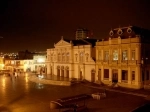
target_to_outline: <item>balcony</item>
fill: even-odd
[[[96,60],[97,64],[116,64],[129,65],[136,65],[141,64],[141,60],[97,60],[97,62]]]

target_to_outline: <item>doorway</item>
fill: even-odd
[[[112,75],[112,82],[117,83],[118,81],[118,71],[119,70],[115,69],[111,72],[113,72]]]
[[[95,70],[91,70],[91,82],[95,82]]]

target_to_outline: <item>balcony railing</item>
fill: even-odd
[[[140,60],[96,60],[97,63],[110,64],[143,64],[141,62],[143,61]]]

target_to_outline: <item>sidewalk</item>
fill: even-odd
[[[150,101],[150,90],[140,89],[133,89],[118,87],[114,87],[98,84],[85,81],[84,82],[83,80],[82,85],[94,88],[99,89],[105,89],[107,91],[120,92],[118,93],[131,94],[132,95],[144,97],[145,99]]]
[[[84,86],[86,86],[97,89],[105,89],[107,91],[120,92],[118,93],[130,94],[132,95],[144,97],[146,100],[150,101],[150,90],[140,89],[132,89],[119,87],[115,87],[104,85],[94,83],[86,81],[81,81],[81,84]],[[60,81],[61,80],[56,81],[47,79],[40,79],[34,75],[33,75],[28,79],[31,81],[38,83],[57,85],[62,85],[60,86],[64,85],[69,85],[70,87],[70,82],[69,84],[67,83],[71,81]],[[63,83],[65,82],[65,84]]]

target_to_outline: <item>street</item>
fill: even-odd
[[[55,110],[50,110],[50,101],[65,97],[81,94],[90,94],[103,91],[103,90],[98,89],[90,88],[81,84],[76,84],[72,86],[63,86],[45,85],[32,82],[28,81],[29,76],[30,75],[26,73],[25,75],[22,75],[16,78],[14,77],[0,75],[0,112],[52,112]],[[114,92],[106,91],[107,97],[103,99],[97,100],[91,98],[91,99],[87,101],[88,105],[89,112],[129,112],[135,108],[145,103],[145,101],[143,97]]]

